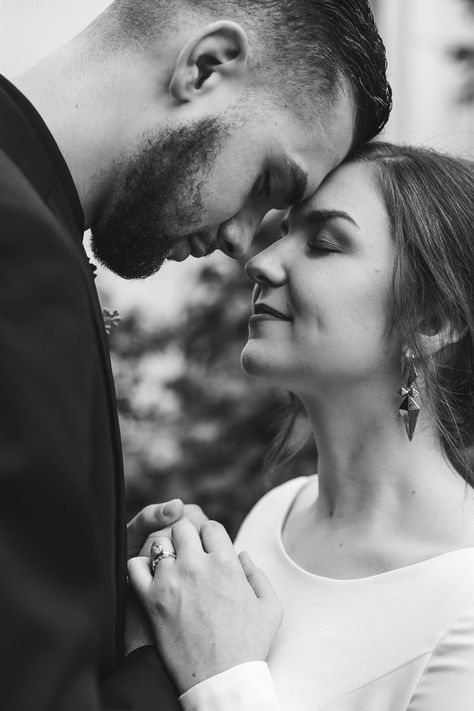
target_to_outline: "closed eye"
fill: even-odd
[[[318,253],[336,253],[341,251],[340,246],[332,240],[326,239],[322,236],[318,236],[317,238],[308,240],[306,244],[309,250],[309,251]]]

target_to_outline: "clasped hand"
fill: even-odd
[[[237,554],[223,526],[214,521],[205,521],[198,530],[189,520],[183,518],[172,526],[171,537],[177,558],[167,557],[159,562],[153,575],[150,568],[149,552],[129,560],[129,579],[149,619],[156,645],[181,695],[199,682],[244,662],[265,660],[282,619],[281,606],[265,574],[257,568],[246,553]]]

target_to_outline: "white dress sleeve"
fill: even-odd
[[[424,672],[408,707],[407,711],[464,711],[473,707],[474,701],[474,602],[468,610],[463,612],[445,634],[434,650],[425,668]]]
[[[281,707],[277,699],[271,675],[266,662],[249,662],[234,667],[220,674],[214,676],[196,685],[180,696],[180,702],[184,711],[281,711]]]

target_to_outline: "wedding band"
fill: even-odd
[[[152,573],[154,573],[156,567],[163,559],[171,557],[176,559],[176,556],[174,552],[164,550],[161,544],[154,543],[151,550],[152,554],[151,562],[150,564]]]

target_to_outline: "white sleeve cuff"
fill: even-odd
[[[276,696],[271,675],[266,662],[247,662],[216,675],[197,684],[178,698],[184,711],[282,711]]]

